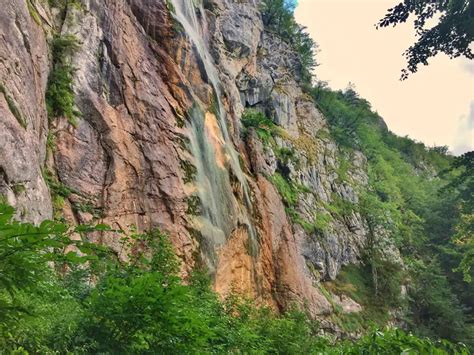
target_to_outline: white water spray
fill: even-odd
[[[241,168],[237,152],[234,148],[227,128],[226,113],[221,100],[222,95],[219,76],[207,46],[204,31],[207,27],[205,13],[201,1],[196,2],[191,0],[172,0],[174,11],[173,16],[181,25],[196,50],[205,70],[208,80],[214,91],[217,103],[219,127],[223,148],[229,159],[230,167],[241,185],[244,197],[245,208],[241,208],[233,194],[228,171],[217,165],[215,148],[209,141],[209,137],[206,131],[205,117],[200,107],[193,107],[190,113],[191,121],[191,150],[196,160],[198,193],[203,207],[201,222],[201,234],[215,245],[223,244],[234,228],[236,223],[242,223],[248,226],[251,250],[256,250],[257,243],[254,228],[250,220],[248,211],[251,207],[249,191],[245,176]],[[196,14],[196,10],[200,12],[199,20]]]

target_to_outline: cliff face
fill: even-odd
[[[63,202],[54,206],[71,223],[103,222],[126,230],[134,225],[143,230],[157,227],[168,232],[183,263],[183,273],[203,264],[213,273],[216,290],[225,296],[233,289],[282,310],[293,302],[306,303],[314,316],[331,313],[331,303],[318,286],[320,281],[335,278],[342,265],[358,262],[367,237],[366,224],[359,214],[343,207],[358,202],[357,188],[367,184],[366,159],[361,153],[341,153],[329,136],[326,121],[299,84],[300,66],[298,58],[284,41],[264,29],[256,1],[209,0],[194,8],[188,0],[157,1],[137,0],[87,0],[71,2],[62,12],[40,0],[14,0],[1,7],[0,70],[0,193],[17,208],[22,218],[36,222],[52,216],[53,205],[45,177],[68,189]],[[53,60],[48,45],[54,33],[75,35],[81,46],[72,58],[76,107],[82,114],[75,128],[64,116],[48,120],[44,96]],[[263,142],[256,129],[242,127],[241,117],[247,107],[263,112],[280,127],[271,144]],[[118,236],[103,234],[90,237],[119,251]],[[348,301],[348,311],[358,308]]]

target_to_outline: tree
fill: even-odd
[[[317,65],[315,54],[317,50],[317,45],[307,32],[305,27],[298,24],[294,17],[294,12],[296,5],[296,1],[292,0],[263,0],[261,3],[262,20],[266,29],[271,31],[279,36],[283,40],[288,43],[299,56],[301,67],[300,73],[303,84],[307,86],[311,85],[312,75],[312,71]]]
[[[406,22],[410,15],[415,15],[414,27],[418,38],[417,42],[408,48],[404,54],[408,63],[407,68],[402,70],[401,80],[405,80],[411,73],[416,73],[419,64],[428,65],[428,59],[442,52],[452,58],[463,56],[469,59],[474,59],[474,53],[469,46],[474,41],[474,3],[470,0],[405,0],[394,7],[389,9],[387,14],[378,23],[375,27],[386,27]],[[436,25],[430,27],[429,21],[436,19],[437,15],[441,15]]]
[[[0,348],[8,353],[23,350],[39,353],[45,353],[43,347],[47,342],[59,347],[73,337],[76,330],[76,321],[80,313],[80,308],[60,283],[54,268],[61,270],[65,268],[78,267],[99,260],[97,253],[106,250],[88,242],[86,236],[88,232],[109,230],[106,225],[89,226],[83,225],[72,227],[57,221],[44,221],[38,226],[28,223],[16,221],[14,208],[0,203]],[[72,237],[82,237],[75,241]]]
[[[472,278],[472,274],[471,270],[474,263],[474,150],[460,156],[455,159],[450,170],[456,170],[458,173],[444,189],[456,194],[459,200],[459,207],[460,215],[459,220],[456,226],[456,233],[454,237],[454,241],[463,248],[463,257],[457,270],[462,272],[466,282],[471,282]]]

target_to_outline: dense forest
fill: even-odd
[[[472,152],[459,157],[449,156],[446,147],[427,147],[406,137],[399,137],[390,132],[380,116],[371,110],[368,102],[358,96],[351,86],[343,92],[333,92],[322,83],[311,91],[315,101],[326,115],[332,127],[331,133],[341,146],[348,150],[361,149],[368,158],[369,170],[369,186],[358,208],[375,225],[386,225],[390,232],[388,238],[395,240],[403,259],[403,265],[388,265],[383,261],[384,239],[374,239],[366,256],[366,264],[373,276],[371,284],[375,295],[386,305],[392,304],[406,309],[404,320],[408,328],[421,335],[446,338],[472,344],[473,322],[472,296],[474,291],[471,281],[472,272],[469,259],[472,254],[472,241],[465,240],[472,232],[472,221],[468,221],[472,213],[473,195]],[[407,298],[401,299],[397,285],[405,282],[407,286]]]
[[[106,249],[80,240],[71,241],[71,234],[82,235],[94,231],[111,231],[104,225],[70,227],[58,221],[45,221],[39,226],[13,221],[14,208],[2,204],[0,212],[2,291],[0,296],[2,316],[0,346],[4,351],[16,354],[39,353],[45,354],[64,353],[120,353],[135,354],[178,353],[273,353],[286,354],[305,353],[350,354],[373,353],[399,354],[407,351],[418,353],[470,353],[465,346],[416,336],[397,329],[382,331],[375,329],[355,342],[348,340],[335,342],[330,336],[320,336],[318,323],[309,318],[303,309],[295,308],[277,316],[272,309],[255,305],[251,300],[233,294],[223,301],[211,290],[209,277],[201,270],[196,270],[185,283],[178,276],[179,265],[167,237],[158,231],[124,236],[122,243],[132,249],[127,262],[119,262],[113,254]],[[422,333],[441,335],[433,325],[441,326],[445,320],[460,327],[464,326],[459,303],[450,291],[439,287],[450,287],[438,266],[429,268],[437,274],[428,274],[425,265],[420,265],[418,283],[424,277],[430,282],[436,281],[432,288],[415,294],[413,299],[426,307],[418,317],[424,325]],[[460,339],[464,333],[458,332],[455,339]],[[77,252],[67,250],[74,245]]]
[[[323,279],[318,286],[323,293],[348,296],[363,307],[360,313],[344,313],[336,303],[329,317],[346,335],[337,337],[312,316],[304,304],[295,304],[285,310],[267,306],[236,292],[224,297],[214,291],[212,273],[200,262],[190,274],[185,273],[167,232],[159,229],[126,231],[99,223],[70,224],[62,213],[66,199],[76,191],[62,182],[46,167],[41,171],[53,201],[54,217],[37,225],[22,221],[23,211],[10,206],[6,197],[0,194],[0,353],[25,354],[422,354],[470,354],[474,348],[474,243],[474,151],[457,157],[450,154],[447,147],[429,147],[408,137],[399,137],[390,131],[380,116],[352,85],[341,91],[332,90],[325,82],[317,81],[316,44],[293,17],[294,5],[284,0],[263,0],[260,9],[265,30],[277,36],[298,55],[298,84],[325,118],[330,130],[322,131],[320,139],[335,141],[338,151],[337,183],[353,187],[359,197],[356,204],[339,198],[326,207],[331,213],[318,215],[313,224],[303,220],[296,210],[296,202],[305,187],[297,185],[281,170],[267,177],[278,192],[288,218],[310,234],[323,237],[332,219],[344,219],[355,212],[367,222],[368,240],[359,264],[345,265],[334,280]],[[49,44],[54,58],[45,97],[50,122],[61,116],[75,128],[82,114],[76,110],[73,86],[75,71],[67,58],[80,48],[74,36],[53,35]],[[293,160],[295,151],[277,146],[283,131],[264,110],[247,107],[240,117],[239,134],[244,142],[254,134],[263,147],[276,150],[279,162]],[[368,185],[358,185],[351,180],[352,155],[360,151],[367,159]],[[408,54],[411,73],[432,54],[416,45]],[[91,235],[110,235],[123,253],[89,239]],[[398,21],[396,9],[388,14],[381,27]],[[54,150],[54,137],[47,135],[48,153]],[[88,205],[81,206],[93,215],[101,213]],[[456,56],[454,48],[442,48]],[[25,187],[16,184],[18,194]]]

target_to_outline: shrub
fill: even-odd
[[[242,115],[241,119],[244,129],[244,135],[246,135],[249,128],[254,129],[258,136],[264,143],[268,145],[272,141],[273,137],[279,133],[278,127],[268,118],[261,112],[255,109],[246,109]]]
[[[399,329],[388,329],[384,331],[375,329],[369,334],[363,337],[355,343],[347,341],[341,344],[334,353],[349,354],[381,354],[394,355],[410,353],[411,354],[457,354],[466,355],[470,353],[464,345],[455,345],[446,341],[433,341],[429,339],[417,337],[410,333],[407,333]]]
[[[258,307],[251,301],[232,294],[223,302],[211,289],[210,279],[201,271],[197,271],[185,282],[178,277],[179,265],[167,236],[156,229],[147,233],[136,233],[122,239],[124,250],[130,250],[126,263],[119,261],[104,250],[80,241],[74,242],[68,238],[70,234],[108,230],[105,226],[79,226],[73,229],[59,222],[45,221],[39,227],[12,221],[14,210],[7,206],[0,206],[0,345],[1,349],[10,353],[117,353],[140,354],[175,353],[186,354],[205,353],[312,354],[371,353],[378,350],[388,354],[399,353],[408,349],[425,353],[440,351],[464,352],[464,348],[445,342],[433,342],[393,330],[373,333],[357,342],[332,343],[319,335],[319,326],[304,311],[294,307],[280,315],[266,307]],[[80,256],[75,253],[64,254],[62,248],[72,243],[87,256]],[[69,273],[56,272],[68,260]],[[46,262],[55,262],[56,268],[49,268]],[[84,265],[76,263],[78,259],[89,263]]]
[[[7,205],[0,205],[0,315],[0,349],[13,351],[21,347],[33,352],[43,349],[49,341],[53,344],[71,336],[76,326],[74,320],[80,308],[56,278],[54,270],[48,266],[52,263],[58,266],[70,266],[92,262],[98,258],[94,252],[100,250],[86,241],[85,234],[91,231],[105,230],[106,226],[78,226],[74,228],[55,221],[44,221],[38,226],[13,220],[15,210]],[[60,327],[62,330],[61,337],[54,338]],[[71,235],[82,236],[80,240],[72,240]],[[73,246],[78,252],[70,251]]]
[[[77,39],[72,35],[62,35],[64,36],[55,35],[51,43],[53,67],[48,80],[48,85],[46,93],[46,103],[50,120],[61,116],[66,117],[73,126],[77,125],[76,119],[82,114],[75,108],[75,100],[73,88],[73,78],[75,70],[70,63],[70,57],[74,52],[78,50],[79,46]]]

